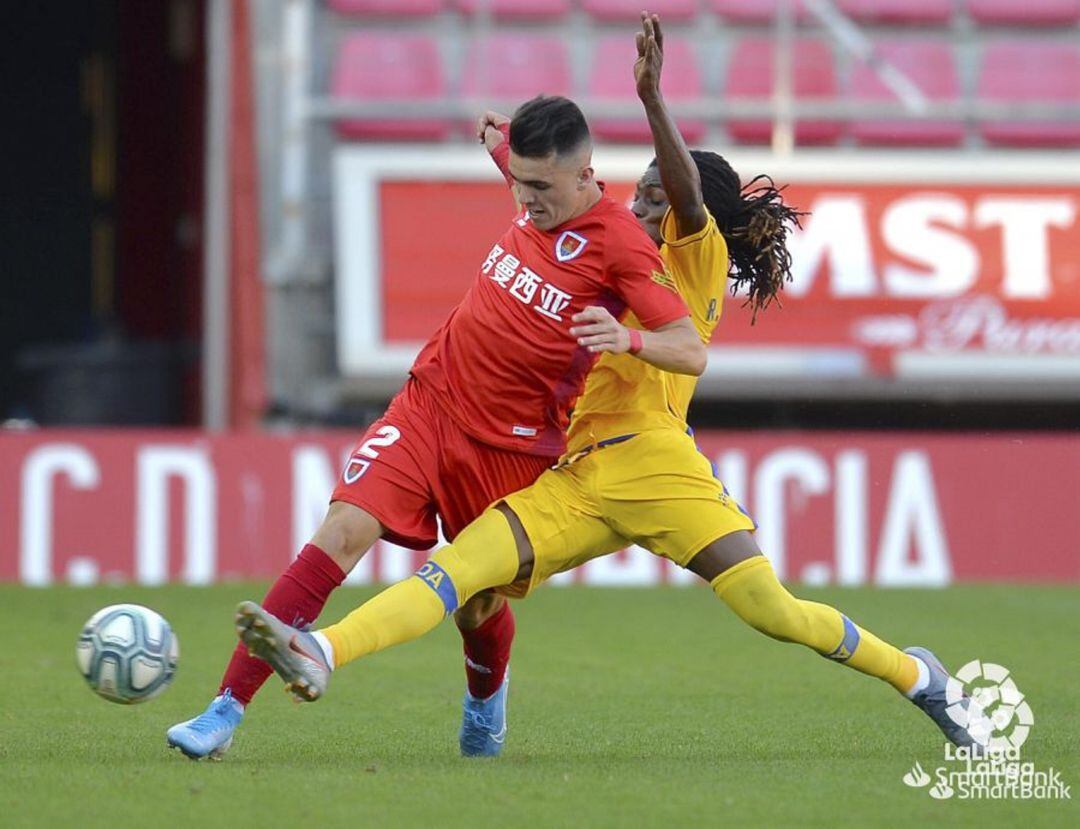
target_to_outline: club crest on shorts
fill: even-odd
[[[569,261],[577,257],[583,250],[587,244],[587,239],[580,235],[572,231],[565,231],[559,237],[555,246],[555,253],[558,261],[563,262]]]

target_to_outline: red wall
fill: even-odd
[[[1033,434],[961,435],[711,432],[698,434],[699,446],[717,463],[728,487],[759,522],[759,543],[787,579],[826,583],[928,586],[975,580],[1080,582],[1080,503],[1080,436]],[[355,435],[346,431],[212,437],[193,431],[44,431],[0,434],[0,580],[38,584],[111,580],[207,582],[231,578],[268,578],[282,569],[317,525]],[[645,584],[685,580],[685,575],[639,550],[594,563],[569,578],[594,583]],[[393,580],[408,574],[425,557],[382,544],[357,569],[355,581]]]

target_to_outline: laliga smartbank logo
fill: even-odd
[[[972,747],[957,747],[946,743],[943,764],[928,773],[917,760],[901,781],[910,788],[928,788],[928,795],[935,800],[1016,799],[1071,799],[1070,788],[1054,768],[1037,769],[1035,763],[1021,760],[1021,747],[1026,741],[1034,724],[1032,709],[1006,668],[997,664],[975,660],[964,665],[946,684],[947,712],[951,719],[968,731],[975,743]]]
[[[966,729],[979,746],[989,751],[1002,751],[1012,748],[1019,749],[1027,739],[1034,721],[1032,710],[1006,668],[1000,665],[972,660],[948,679],[946,686],[947,713],[954,722]],[[966,696],[969,701],[966,706],[963,701]]]

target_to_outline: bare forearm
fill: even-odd
[[[659,173],[663,187],[676,218],[680,224],[680,235],[696,232],[704,226],[705,220],[700,178],[697,168],[674,121],[659,91],[642,98],[653,139]],[[685,227],[681,225],[697,223],[697,227]]]
[[[704,372],[707,361],[707,352],[696,332],[681,327],[664,330],[637,332],[641,340],[641,348],[634,356],[665,371],[680,374],[699,376]]]
[[[703,373],[707,359],[705,347],[687,315],[648,331],[626,327],[613,317],[607,308],[592,306],[574,315],[570,334],[577,338],[577,344],[593,353],[628,353],[665,371],[696,376]]]

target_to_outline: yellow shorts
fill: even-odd
[[[660,429],[637,434],[628,440],[599,448],[543,474],[534,484],[503,499],[520,519],[534,548],[534,569],[530,579],[497,590],[505,595],[520,597],[551,576],[635,543],[684,567],[701,550],[715,540],[736,531],[755,529],[755,524],[714,475],[710,461],[699,452],[691,436],[673,429]]]

